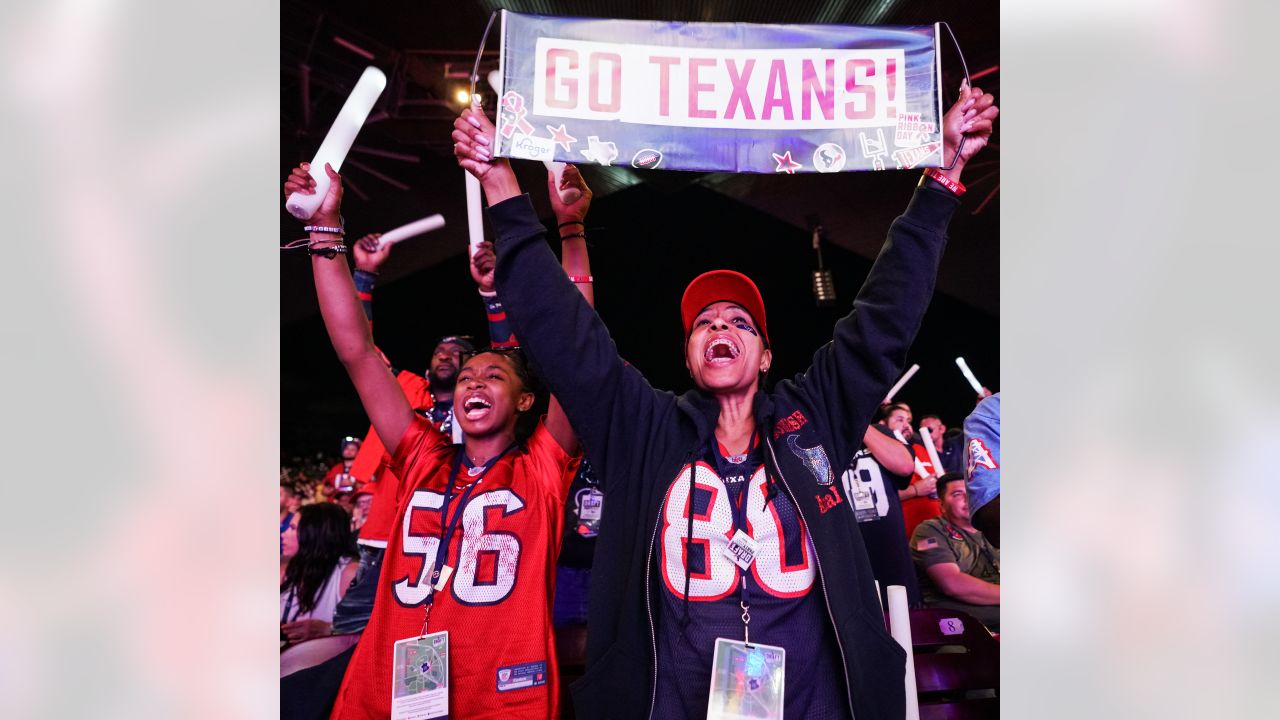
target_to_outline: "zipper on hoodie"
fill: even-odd
[[[656,690],[658,657],[656,649],[656,637],[655,622],[652,609],[650,584],[654,568],[652,564],[655,543],[666,502],[666,494],[664,494],[663,502],[660,506],[651,536],[646,560],[645,587],[646,610],[649,624],[652,658],[651,700],[648,718],[652,720],[656,704]],[[691,462],[688,469],[693,473],[693,467]],[[671,492],[669,487],[667,493]]]
[[[856,718],[853,708],[851,693],[852,689],[849,683],[847,669],[848,663],[831,607],[818,551],[817,543],[813,543],[814,557],[824,601],[833,631],[842,662],[842,666],[846,679],[846,696],[851,718]],[[801,507],[785,479],[773,448],[772,442],[766,441],[767,446],[780,482],[787,493],[806,528],[810,527],[805,518]]]

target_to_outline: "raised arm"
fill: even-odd
[[[561,240],[561,264],[565,274],[589,305],[594,307],[594,294],[589,257],[585,237],[585,219],[592,197],[592,192],[576,167],[567,165],[562,176],[564,188],[573,187],[579,190],[580,196],[574,203],[566,204],[561,200],[553,173],[548,171],[548,190],[553,207]],[[578,442],[567,416],[554,393],[550,399],[547,422],[547,428],[565,450],[571,454],[577,450]]]
[[[333,346],[354,384],[373,426],[392,454],[412,419],[413,412],[401,389],[373,343],[368,320],[361,308],[345,253],[334,251],[341,245],[342,234],[333,232],[311,231],[309,249],[320,310]],[[340,208],[342,193],[341,178],[327,163],[325,169],[331,180],[330,189],[314,216],[307,221],[309,226],[337,229],[341,226]],[[308,164],[304,163],[293,170],[284,187],[286,197],[294,192],[315,193],[315,183],[308,173]]]
[[[992,96],[964,86],[959,99],[943,118],[944,165],[956,159],[953,169],[939,172],[943,180],[934,179],[927,170],[905,212],[892,223],[885,244],[853,304],[851,312],[836,324],[833,341],[815,353],[813,364],[798,382],[812,404],[826,417],[833,431],[836,455],[831,462],[844,466],[850,461],[874,411],[905,364],[906,356],[932,297],[950,218],[959,204],[959,195],[946,185],[958,183],[965,164],[987,143],[997,111]],[[966,140],[959,158],[955,153],[962,137]]]
[[[591,191],[576,168],[568,166],[564,174],[565,187],[577,187],[580,193],[579,199],[570,205],[562,203],[554,185],[554,175],[548,173],[553,205],[562,236],[562,268],[589,304],[593,304],[592,280],[583,224],[592,196]],[[509,329],[504,308],[494,289],[494,273],[496,257],[491,243],[483,242],[471,260],[471,273],[485,302],[494,345],[504,344],[519,345],[516,337]],[[551,435],[568,454],[576,454],[578,447],[577,438],[556,396],[550,396],[546,426]],[[497,337],[509,336],[505,343],[498,343]],[[494,321],[499,317],[503,318],[500,324]],[[502,328],[495,335],[495,327]]]
[[[458,163],[481,180],[497,235],[496,285],[518,337],[540,378],[545,382],[567,414],[599,475],[612,478],[614,485],[635,465],[631,453],[637,437],[647,437],[648,427],[664,414],[674,411],[675,397],[655,392],[638,372],[620,359],[603,323],[558,265],[554,254],[545,242],[545,232],[505,159],[492,160],[488,147],[492,147],[493,126],[481,113],[468,109],[456,120],[453,135]]]
[[[910,450],[902,443],[895,438],[880,432],[874,425],[868,427],[864,434],[863,441],[874,458],[889,471],[897,475],[910,477],[914,470],[913,457]]]

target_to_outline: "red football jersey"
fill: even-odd
[[[910,539],[916,526],[928,519],[941,516],[939,499],[923,496],[901,501],[906,535]],[[926,448],[922,444],[914,443],[910,447],[914,455],[928,472],[935,473]],[[916,473],[911,478],[912,485],[922,481],[923,477]]]
[[[391,459],[378,435],[371,426],[352,465],[351,474],[364,483],[374,480],[372,504],[367,518],[359,533],[359,541],[363,544],[384,548],[395,521],[399,481],[390,467]],[[426,379],[408,370],[402,370],[396,378],[414,410],[425,410],[432,407],[433,401]]]
[[[458,504],[469,478],[465,467],[460,474],[448,514],[463,513],[445,554],[445,564],[455,569],[444,589],[435,593],[427,632],[449,631],[450,661],[449,717],[454,718],[545,718],[558,716],[558,680],[551,612],[555,574],[566,493],[578,466],[540,422],[526,448],[510,451],[477,482],[464,503]],[[433,565],[442,532],[441,506],[456,452],[447,438],[422,417],[415,417],[392,458],[391,470],[401,477],[397,514],[384,556],[373,612],[344,677],[331,718],[389,717],[391,700],[393,643],[419,634],[422,628]],[[531,687],[501,689],[513,672],[532,681]]]

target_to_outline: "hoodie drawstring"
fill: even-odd
[[[687,531],[686,548],[692,548],[693,532],[693,516],[692,508],[694,500],[695,486],[695,470],[692,453],[686,459],[686,463],[689,469],[689,483],[686,516]],[[690,592],[691,572],[687,564],[690,556],[686,550],[686,557],[685,578],[683,596],[683,614],[680,620],[680,626],[682,634],[691,620],[690,609]]]

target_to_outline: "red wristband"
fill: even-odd
[[[593,276],[589,275],[585,276],[577,276],[569,275],[568,278],[574,283],[580,284],[593,283]]]
[[[936,168],[926,168],[924,171],[924,176],[929,177],[945,187],[952,193],[957,196],[962,196],[966,191],[965,186],[961,183],[948,177]]]

